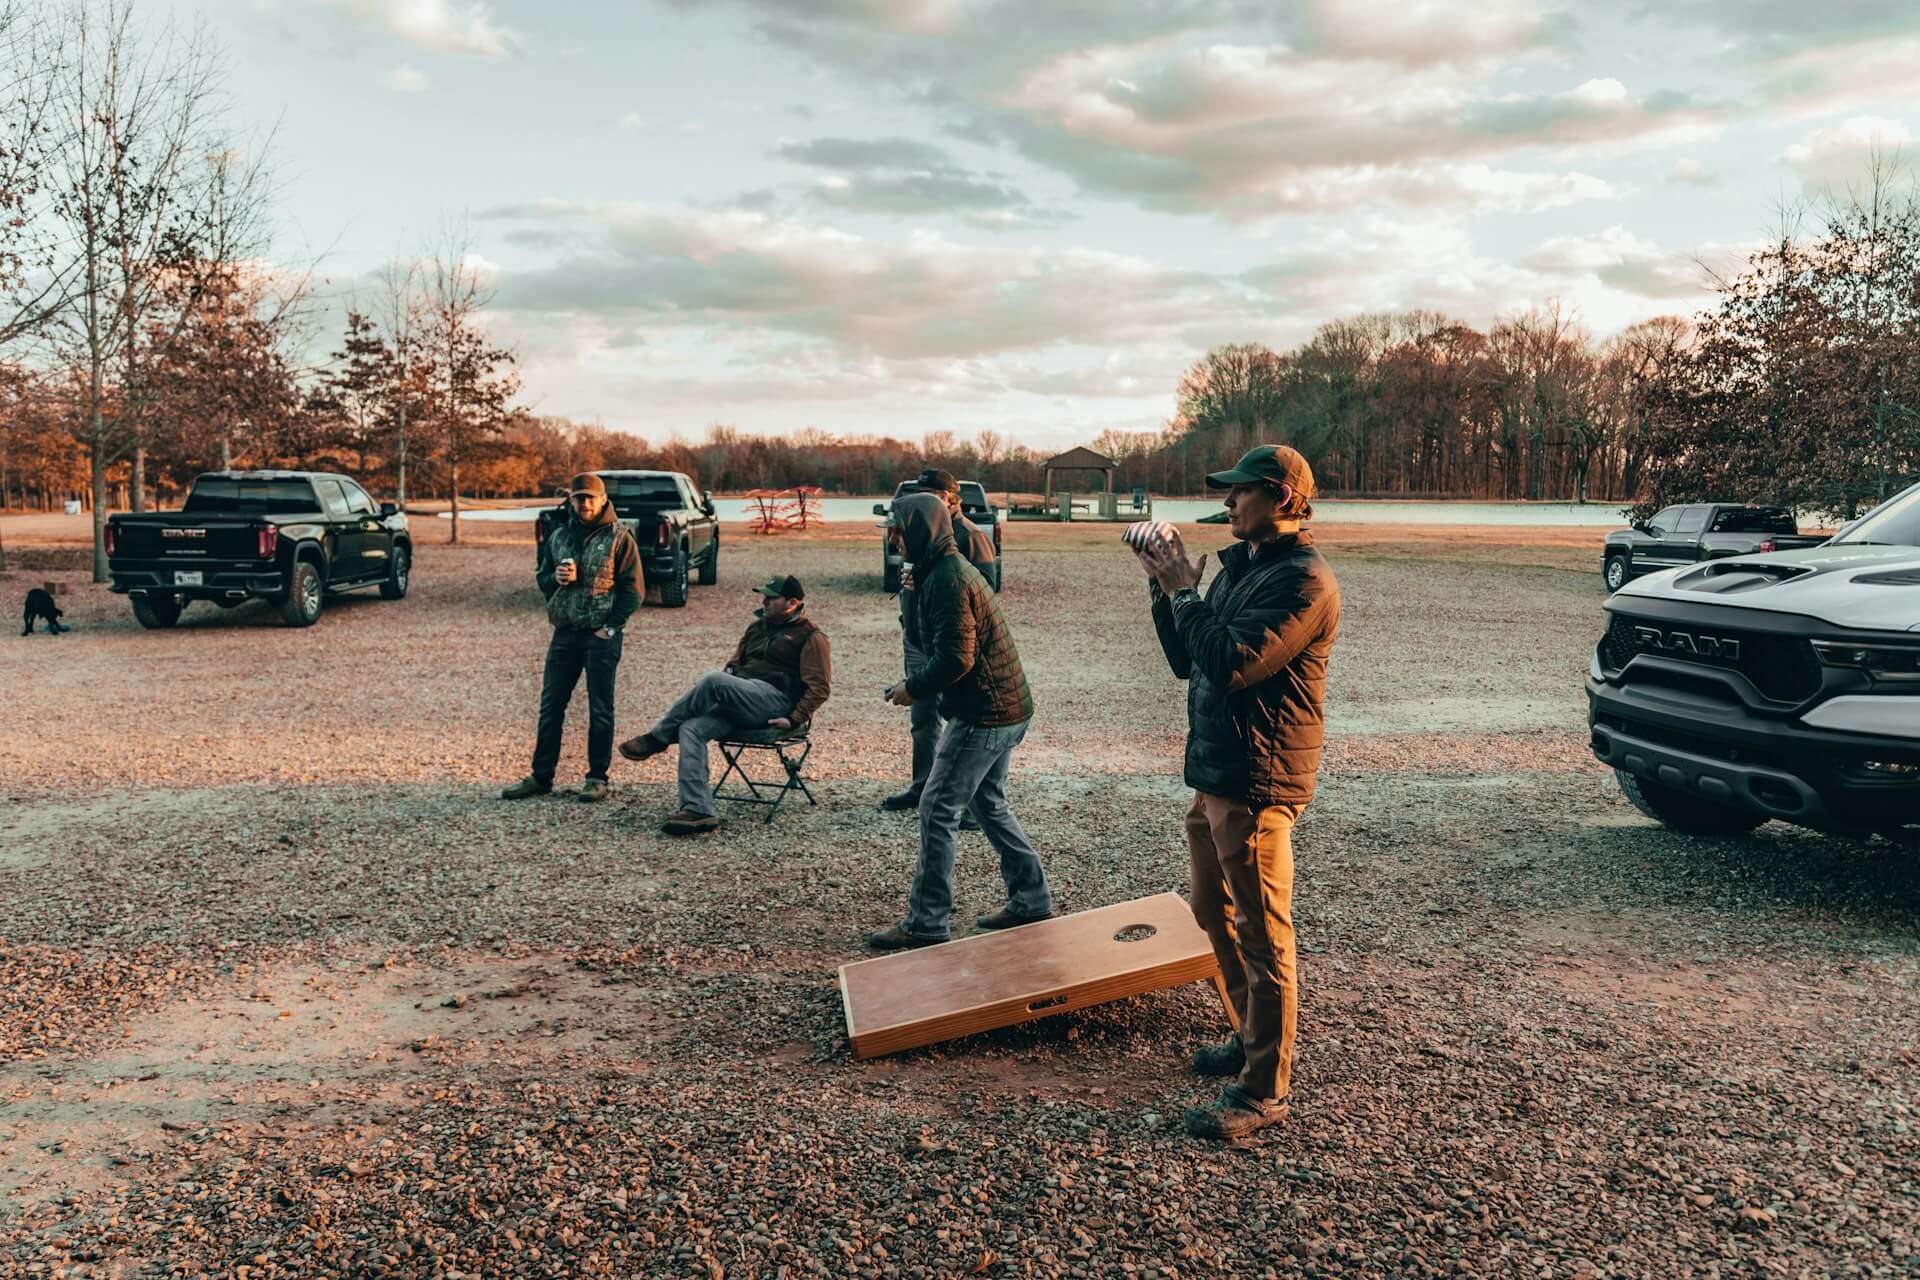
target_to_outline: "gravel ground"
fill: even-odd
[[[914,828],[872,807],[902,779],[905,717],[877,699],[899,656],[869,530],[773,541],[729,534],[722,582],[681,611],[646,609],[630,631],[619,701],[624,736],[727,653],[769,573],[799,573],[835,646],[837,684],[812,762],[822,805],[686,843],[655,834],[673,799],[668,764],[617,765],[611,803],[497,802],[494,790],[524,772],[544,633],[522,530],[493,525],[474,543],[422,547],[411,598],[338,602],[311,631],[287,631],[262,608],[194,609],[175,632],[140,632],[120,599],[81,584],[82,552],[10,540],[4,599],[49,576],[67,582],[72,635],[0,643],[0,1275],[1549,1276],[1920,1275],[1920,862],[1907,853],[1774,826],[1738,843],[1686,840],[1641,821],[1586,755],[1579,684],[1602,598],[1589,549],[1556,536],[1327,530],[1349,605],[1331,682],[1334,745],[1296,846],[1304,992],[1293,1120],[1244,1147],[1201,1146],[1179,1132],[1179,1109],[1207,1095],[1183,1058],[1223,1029],[1210,989],[1190,987],[864,1064],[847,1053],[834,972],[903,906]],[[1106,532],[1019,525],[1010,531],[1006,599],[1040,710],[1013,795],[1069,910],[1186,886],[1178,763],[1184,701],[1154,648],[1137,573]],[[958,878],[963,913],[999,906],[991,854],[972,836]]]

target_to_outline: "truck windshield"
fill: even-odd
[[[1920,546],[1920,485],[1915,485],[1883,503],[1852,528],[1833,540],[1835,544],[1875,544]]]
[[[604,477],[610,498],[618,509],[644,504],[659,506],[670,504],[676,506],[680,505],[680,492],[674,479],[670,476],[626,477]]]
[[[983,486],[976,482],[961,482],[960,487],[960,495],[963,508],[984,510],[990,505],[986,492]]]
[[[1755,507],[1751,508],[1725,508],[1716,513],[1709,532],[1728,533],[1755,533],[1793,535],[1798,533],[1797,522],[1790,512],[1776,508]]]
[[[311,482],[304,478],[251,479],[222,477],[201,477],[196,480],[183,507],[183,514],[248,516],[303,513],[317,511],[318,505]]]

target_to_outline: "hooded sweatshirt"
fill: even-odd
[[[951,518],[942,498],[925,494],[907,494],[893,501],[893,520],[901,530],[907,558],[913,566],[914,590],[905,621],[915,648],[926,658],[907,678],[907,690],[917,699],[938,696],[940,713],[947,717],[992,728],[1021,723],[1032,717],[1033,702],[1013,638],[992,588],[957,549]]]

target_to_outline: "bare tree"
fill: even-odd
[[[403,510],[406,502],[409,415],[417,399],[417,380],[421,364],[419,347],[423,330],[426,305],[420,285],[420,268],[416,262],[396,260],[388,263],[379,276],[380,293],[374,308],[391,357],[386,381],[388,406],[396,431],[396,501]]]
[[[164,304],[173,272],[189,268],[207,242],[218,199],[201,161],[222,150],[213,138],[220,73],[216,58],[200,34],[182,36],[168,27],[150,33],[134,23],[132,0],[78,0],[67,16],[63,40],[70,56],[60,69],[56,98],[60,125],[49,207],[60,228],[73,289],[51,322],[60,351],[82,376],[76,435],[88,452],[94,524],[94,580],[108,577],[103,541],[109,468],[140,446],[141,348],[158,307]]]
[[[0,0],[0,99],[7,107],[0,115],[0,348],[36,332],[64,301],[73,276],[58,269],[58,253],[50,222],[34,217],[48,182],[49,146],[58,106],[59,49],[50,15],[39,4]]]
[[[501,434],[509,419],[508,404],[519,387],[512,351],[492,345],[483,327],[483,311],[493,296],[470,254],[464,231],[449,231],[425,269],[424,326],[421,336],[422,377],[439,454],[448,469],[451,516],[450,542],[459,542],[460,465],[487,441]]]

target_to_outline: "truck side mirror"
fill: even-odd
[[[703,491],[703,508],[708,515],[713,515],[715,512],[715,502],[711,491]]]
[[[887,503],[875,503],[872,509],[874,515],[885,517],[890,515],[890,509]]]
[[[391,517],[399,513],[399,509],[397,504],[391,501],[383,501],[380,505],[379,510],[381,517],[386,518]]]

